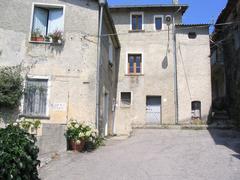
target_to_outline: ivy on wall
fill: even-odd
[[[19,66],[15,66],[13,67],[4,67],[0,68],[0,107],[9,108],[15,108],[19,106],[21,98],[23,94],[23,79],[21,75],[21,67]]]

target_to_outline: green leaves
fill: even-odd
[[[40,160],[37,160],[39,149],[35,144],[36,140],[35,136],[29,134],[18,126],[9,125],[6,129],[0,129],[0,179],[16,179],[27,180],[31,179],[38,180],[38,173],[37,168],[40,164]]]
[[[13,67],[5,67],[0,69],[0,107],[3,107],[14,108],[18,106],[23,93],[23,79],[21,76],[21,70],[20,66],[17,66]]]

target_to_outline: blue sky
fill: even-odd
[[[183,23],[211,23],[213,19],[215,22],[217,18],[222,9],[224,8],[227,2],[227,0],[180,0],[178,1],[182,4],[188,4],[189,8],[185,14],[183,19]],[[172,0],[108,0],[108,1],[110,5],[121,4],[168,4],[172,2]]]

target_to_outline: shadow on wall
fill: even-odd
[[[232,156],[237,158],[240,159],[240,132],[236,130],[230,130],[212,129],[208,129],[208,130],[216,145],[222,145],[234,151],[237,154],[232,154]]]

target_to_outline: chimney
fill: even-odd
[[[172,2],[175,6],[176,5],[178,4],[178,0],[172,0]]]

